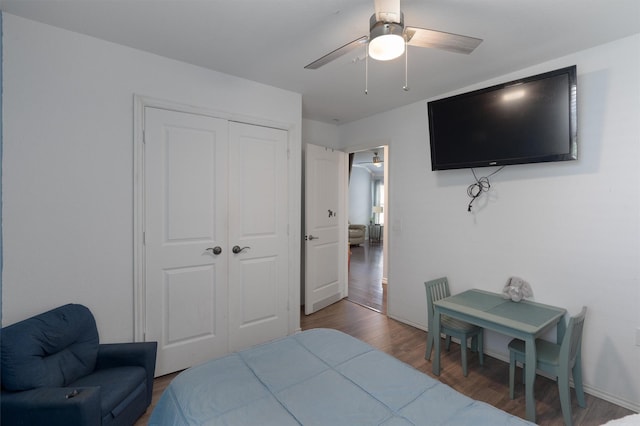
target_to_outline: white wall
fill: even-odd
[[[20,18],[4,13],[4,98],[3,219],[4,233],[3,324],[9,324],[64,303],[74,302],[86,304],[95,314],[102,341],[131,341],[133,337],[133,182],[133,96],[137,94],[290,126],[292,161],[300,157],[301,125],[301,95],[211,71]],[[295,188],[292,202],[299,206],[300,172],[297,165],[290,187]],[[294,229],[299,228],[299,217],[293,217]]]
[[[372,204],[371,197],[371,174],[365,167],[353,167],[351,170],[351,179],[349,182],[349,222],[358,225],[368,225],[371,218],[371,208]]]
[[[371,174],[365,167],[352,167],[351,177],[349,183],[349,221],[353,224],[361,224],[368,225],[372,216],[371,208],[372,206],[372,178]]]
[[[388,136],[392,156],[389,166],[390,183],[389,243],[389,315],[426,329],[426,304],[423,281],[448,275],[453,293],[476,287],[499,292],[509,276],[520,276],[531,283],[537,301],[565,307],[575,313],[581,305],[589,306],[583,345],[584,381],[589,392],[640,411],[640,347],[635,345],[636,330],[640,325],[640,190],[640,34],[458,90],[462,92],[570,65],[577,64],[578,78],[579,161],[509,166],[491,178],[491,192],[477,200],[473,213],[467,212],[468,197],[465,188],[474,181],[470,170],[431,172],[426,101],[421,102],[338,127],[342,143],[356,146]],[[508,338],[488,332],[487,351],[506,359]],[[475,169],[483,176],[495,169]]]
[[[308,119],[302,119],[302,141],[304,145],[311,144],[335,149],[339,148],[339,143],[338,128],[336,125],[330,124]]]

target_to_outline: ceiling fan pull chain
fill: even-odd
[[[405,91],[409,91],[408,82],[408,42],[405,36],[405,83],[403,87],[404,92]]]
[[[368,51],[368,43],[365,43],[365,90],[364,92],[366,96],[368,93],[368,62],[369,58]]]

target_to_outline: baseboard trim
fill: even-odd
[[[635,403],[615,396],[587,384],[583,384],[584,391],[588,394],[606,401],[636,412],[640,412],[640,404]],[[508,354],[499,353],[492,351],[485,351],[485,354],[509,364],[509,358]],[[537,371],[537,374],[548,378],[551,380],[555,380],[555,378],[541,371]],[[570,380],[570,386],[575,387],[572,380]]]

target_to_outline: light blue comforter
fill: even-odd
[[[406,364],[350,336],[335,330],[313,329],[190,368],[177,376],[163,394],[151,416],[149,425],[421,425],[530,425],[530,423],[482,402],[473,400]]]

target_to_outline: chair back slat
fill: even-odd
[[[584,322],[587,309],[584,305],[581,311],[578,315],[570,318],[565,335],[560,348],[560,362],[572,368],[575,363],[576,358],[581,354],[581,346]]]
[[[448,284],[448,281],[446,277],[442,277],[437,279],[425,282],[425,287],[427,295],[427,299],[428,311],[429,318],[431,318],[433,314],[433,302],[450,296],[450,292]]]

